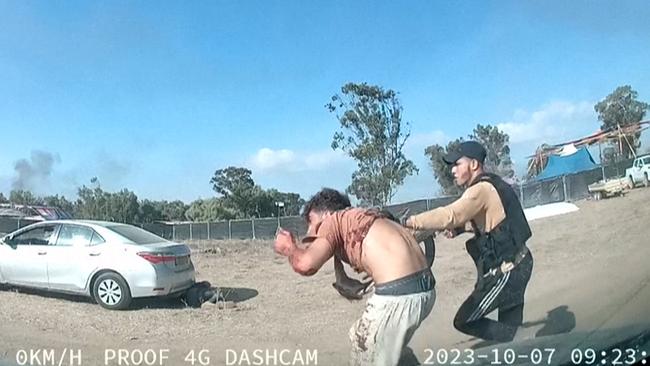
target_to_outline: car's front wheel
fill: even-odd
[[[97,277],[94,283],[93,290],[93,297],[98,304],[106,309],[115,310],[120,310],[127,309],[130,305],[132,301],[130,290],[126,282],[119,274],[112,272],[106,272]]]

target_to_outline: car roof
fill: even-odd
[[[81,225],[93,229],[107,241],[116,240],[123,243],[132,243],[131,239],[125,236],[111,227],[118,227],[116,226],[127,227],[135,227],[133,228],[142,229],[136,225],[127,224],[116,222],[93,220],[65,219],[63,220],[57,220],[41,221],[20,228],[9,234],[15,235],[31,229],[47,225]],[[162,243],[170,241],[156,234],[152,233],[151,234],[159,237]]]
[[[60,224],[78,224],[91,227],[101,227],[106,228],[111,226],[128,225],[122,223],[106,221],[92,220],[64,219],[66,220],[51,220],[43,221],[33,224],[34,225]]]
[[[124,242],[126,239],[126,242],[130,241],[129,239],[111,229],[111,227],[120,226],[128,226],[137,227],[137,226],[115,222],[94,220],[65,219],[63,220],[56,220],[42,221],[25,226],[13,232],[15,233],[20,232],[34,228],[47,225],[80,225],[94,229],[96,231],[107,240],[114,239]]]

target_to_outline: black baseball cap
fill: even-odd
[[[448,152],[443,158],[444,162],[450,165],[455,164],[461,157],[465,157],[479,161],[482,165],[483,164],[487,153],[484,147],[479,143],[475,141],[467,141],[461,143],[456,149]]]

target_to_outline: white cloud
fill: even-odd
[[[295,154],[293,151],[285,149],[278,150],[274,150],[267,148],[262,148],[252,157],[251,161],[255,168],[262,170],[267,170],[276,168],[276,167],[290,164],[296,159]]]
[[[262,171],[262,172],[274,170],[279,171],[289,171],[293,172],[304,171],[315,171],[327,168],[344,160],[345,156],[342,153],[331,150],[326,150],[309,153],[296,152],[292,150],[286,149],[274,150],[266,147],[257,151],[257,153],[249,159],[249,163],[255,171]]]
[[[286,149],[280,149],[276,150],[265,147],[258,150],[255,154],[248,158],[246,164],[253,172],[255,182],[266,188],[272,187],[284,192],[297,192],[304,198],[308,197],[323,187],[331,187],[343,191],[349,183],[351,174],[354,169],[354,161],[339,151],[329,150],[323,150],[308,152]]]
[[[538,110],[531,112],[516,110],[511,121],[497,124],[498,128],[509,134],[511,144],[539,144],[544,143],[555,144],[578,138],[597,131],[599,125],[596,114],[593,108],[594,103],[585,101],[575,103],[563,101],[554,101],[543,106]]]
[[[252,156],[248,160],[248,165],[256,172],[268,172],[272,171],[291,172],[316,171],[330,169],[334,166],[340,167],[353,162],[351,158],[339,151],[330,150],[330,149],[311,152],[296,151],[288,149],[280,149],[276,150],[266,147],[260,149]],[[407,141],[405,148],[411,155],[416,150],[419,155],[423,154],[422,152],[425,147],[435,144],[445,144],[449,139],[445,133],[439,130],[411,135]]]

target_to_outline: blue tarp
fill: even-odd
[[[586,147],[582,147],[574,153],[566,156],[554,155],[550,155],[546,167],[536,178],[538,180],[542,180],[580,172],[596,168],[597,166]]]

